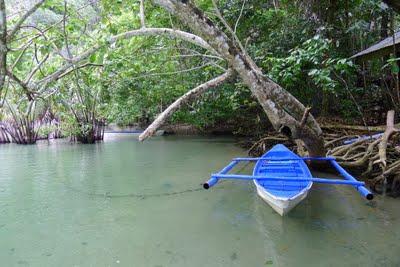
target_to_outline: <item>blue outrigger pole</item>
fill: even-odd
[[[208,189],[213,186],[217,184],[220,179],[230,179],[251,180],[255,180],[259,179],[277,181],[309,181],[319,183],[327,184],[346,185],[350,185],[354,187],[360,194],[368,200],[372,200],[374,196],[365,186],[365,183],[357,180],[344,169],[336,162],[335,158],[331,157],[320,157],[286,158],[282,159],[276,158],[260,157],[262,158],[235,158],[226,166],[219,172],[211,175],[211,178],[207,182],[203,184],[204,189]],[[331,179],[311,177],[287,177],[283,176],[281,177],[272,175],[264,176],[243,175],[231,174],[227,173],[234,168],[239,162],[243,162],[260,161],[258,160],[273,161],[292,161],[301,160],[305,161],[309,160],[320,161],[328,161],[341,175],[345,180],[337,179]]]

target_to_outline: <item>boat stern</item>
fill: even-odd
[[[306,198],[308,194],[308,190],[304,190],[295,196],[290,198],[283,198],[277,197],[271,194],[258,184],[256,180],[254,180],[254,184],[256,185],[257,193],[260,197],[276,211],[279,215],[283,216],[290,212],[293,208],[297,206],[302,200]]]

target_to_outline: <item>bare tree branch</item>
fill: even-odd
[[[69,70],[62,74],[58,77],[60,79],[71,73],[72,71],[87,67],[102,67],[105,65],[101,64],[90,63],[86,63],[81,65],[75,67],[75,68]]]
[[[388,143],[391,136],[395,133],[399,131],[399,130],[395,128],[394,123],[395,112],[394,110],[390,110],[387,114],[387,127],[381,139],[381,141],[379,145],[379,158],[378,162],[382,165],[383,173],[386,169],[387,164],[386,159],[387,161],[387,156],[386,152]]]
[[[218,86],[224,82],[233,75],[234,71],[230,69],[228,71],[221,75],[211,80],[204,83],[189,91],[179,98],[160,114],[157,117],[150,126],[148,126],[144,132],[139,136],[139,141],[142,141],[151,136],[155,134],[156,130],[163,125],[168,118],[177,110],[183,105],[186,104],[210,89]]]
[[[46,0],[41,0],[37,3],[23,15],[20,19],[14,26],[11,30],[12,31],[8,34],[7,39],[8,41],[12,40],[13,37],[20,28],[27,18],[37,10],[45,1]]]
[[[16,76],[10,71],[6,70],[7,76],[9,77],[21,86],[23,90],[24,90],[27,97],[29,101],[33,100],[33,96],[34,92],[32,92],[29,88],[28,84],[25,83]]]
[[[73,58],[68,62],[62,66],[56,71],[37,82],[40,84],[43,83],[49,83],[55,81],[60,78],[61,75],[70,68],[74,66],[77,63],[88,58],[90,55],[94,53],[102,47],[100,46],[94,46],[94,47],[77,56]]]
[[[68,57],[68,59],[71,59],[73,57],[71,51],[69,47],[68,36],[66,29],[66,23],[67,19],[66,18],[68,10],[67,7],[67,2],[68,1],[64,0],[64,6],[63,23],[63,31],[65,47],[67,51]]]
[[[240,13],[236,21],[233,32],[236,34],[238,25],[240,20],[243,13],[244,8],[246,1],[247,0],[243,0],[243,3],[241,8]]]
[[[146,27],[145,22],[145,15],[144,4],[144,0],[140,0],[140,10],[139,14],[140,16],[141,28],[145,28]]]
[[[49,54],[47,54],[36,66],[30,73],[25,80],[24,83],[27,84],[29,83],[33,76],[40,68],[45,62],[49,57]]]
[[[172,58],[184,58],[197,57],[201,57],[214,59],[223,60],[223,58],[217,56],[204,54],[198,53],[194,53],[196,54],[185,54],[173,55],[169,57]]]
[[[19,38],[12,41],[16,41],[32,36],[32,40],[33,39],[37,38],[43,35],[43,33],[44,33],[50,30],[58,25],[64,21],[64,16],[63,18],[56,22],[48,26],[47,28],[43,29],[39,29],[36,27],[31,25],[27,26],[22,26],[19,28],[26,27],[30,27],[34,28],[39,32],[41,33],[37,34],[27,34],[20,37],[17,37]],[[88,3],[86,4],[81,6],[74,10],[77,11],[77,12],[91,5]],[[71,15],[67,15],[66,18],[67,18]]]
[[[213,5],[219,19],[232,36],[235,41],[241,50],[245,55],[246,51],[243,46],[241,42],[235,32],[230,26],[224,18],[219,10],[216,0],[212,0]]]
[[[209,50],[215,53],[215,50],[204,40],[200,37],[191,33],[186,32],[178,30],[167,28],[145,28],[143,29],[133,30],[111,37],[109,41],[110,44],[115,42],[118,40],[125,39],[137,36],[168,36],[172,38],[178,38],[201,47],[205,49]]]
[[[144,28],[142,29],[134,30],[130,31],[111,37],[108,41],[108,45],[112,44],[120,40],[138,36],[168,36],[174,38],[178,38],[184,40],[211,51],[215,51],[208,43],[198,36],[187,32],[165,28]],[[67,70],[72,67],[77,63],[88,58],[91,55],[104,46],[101,45],[97,45],[86,51],[80,55],[70,59],[69,62],[64,65],[59,69],[41,80],[37,83],[48,83],[52,82],[56,80]]]
[[[311,108],[312,107],[307,107],[304,112],[303,116],[300,123],[300,128],[303,128],[304,127],[310,112]]]

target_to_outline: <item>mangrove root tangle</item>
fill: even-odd
[[[327,156],[334,156],[340,164],[359,178],[365,180],[367,184],[377,193],[385,193],[390,196],[396,197],[400,196],[400,137],[399,130],[394,123],[394,111],[388,111],[386,130],[383,135],[375,139],[367,138],[361,138],[360,130],[351,130],[350,127],[340,128],[332,127],[333,131],[324,133],[325,145],[327,152]],[[283,143],[297,153],[303,155],[301,145],[299,148],[295,141],[291,140],[284,136],[267,135],[247,147],[251,147],[248,152],[251,156],[260,156],[272,146],[278,143]],[[353,138],[360,138],[349,145],[343,142]]]
[[[10,143],[10,138],[6,131],[2,126],[0,123],[0,144],[5,143]]]
[[[89,129],[87,129],[84,131],[82,131],[72,138],[71,141],[75,141],[75,140],[82,143],[89,144],[95,143],[97,141],[102,141],[104,138],[105,124],[105,120],[103,119],[97,120],[99,119],[95,119],[91,125],[89,125]]]
[[[0,127],[5,134],[7,138],[11,137],[12,141],[18,144],[34,144],[38,138],[38,133],[36,128],[35,130],[35,125],[34,121],[28,120],[30,119],[25,117],[21,117],[17,120],[13,120],[2,122]]]

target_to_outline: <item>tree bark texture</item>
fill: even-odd
[[[310,113],[305,124],[302,128],[300,122],[306,109],[304,105],[288,92],[276,83],[264,75],[247,53],[239,49],[237,44],[222,31],[199,9],[189,1],[169,0],[153,0],[155,4],[160,5],[175,15],[192,29],[195,33],[201,37],[222,57],[226,60],[231,67],[237,72],[243,83],[247,85],[264,110],[275,129],[294,139],[301,139],[304,143],[310,155],[315,156],[320,156],[325,154],[324,143],[321,130],[317,122]]]

